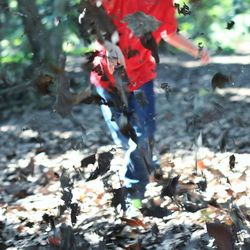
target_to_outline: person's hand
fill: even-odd
[[[208,64],[210,60],[210,58],[209,54],[207,50],[203,48],[203,49],[198,51],[198,59],[199,57],[203,65],[204,64]]]
[[[121,65],[125,67],[126,69],[125,60],[123,54],[120,48],[116,45],[108,41],[105,41],[104,44],[104,48],[105,46],[107,59],[108,68],[111,74],[113,74],[114,70],[117,65]]]

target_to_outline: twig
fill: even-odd
[[[27,91],[27,87],[33,87],[33,80],[28,81],[26,84],[21,84],[10,87],[0,90],[0,95],[9,94],[13,93],[14,92],[18,92],[25,89],[25,91]]]

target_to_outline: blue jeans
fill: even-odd
[[[120,130],[118,121],[122,114],[121,108],[114,105],[101,105],[101,111],[108,126],[115,144],[123,147],[126,152],[125,155],[125,165],[123,177],[124,183],[127,188],[135,188],[138,192],[137,196],[143,197],[144,192],[149,180],[149,176],[155,169],[156,165],[152,159],[152,145],[156,128],[155,119],[155,97],[153,88],[154,86],[153,81],[150,81],[137,90],[128,95],[128,112],[129,114],[128,119],[130,124],[134,130],[137,138],[136,142],[131,138],[125,136]],[[97,87],[97,92],[105,101],[114,102],[116,97],[114,93],[109,92],[103,88]]]

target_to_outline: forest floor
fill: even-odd
[[[0,130],[0,249],[27,249],[31,250],[60,249],[189,249],[237,249],[250,249],[250,184],[250,83],[250,56],[214,57],[209,65],[201,66],[188,58],[163,58],[158,70],[158,76],[155,86],[157,105],[157,126],[156,144],[164,174],[164,181],[149,183],[141,215],[134,219],[129,218],[117,208],[110,206],[122,196],[117,194],[114,201],[112,190],[120,188],[118,169],[122,168],[123,154],[121,149],[113,145],[97,105],[80,105],[73,108],[74,119],[63,118],[50,110],[37,110],[27,106],[12,108],[1,113]],[[86,181],[99,164],[93,159],[104,156],[103,151],[107,153],[104,162],[111,160],[109,172],[93,180]],[[213,77],[218,71],[231,79],[223,88],[213,91],[211,83]],[[174,188],[174,199],[160,196],[163,188]],[[173,181],[180,175],[177,185]]]

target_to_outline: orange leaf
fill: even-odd
[[[122,217],[121,220],[125,222],[128,226],[134,227],[138,227],[140,226],[144,228],[145,229],[146,229],[146,225],[140,220],[136,218],[130,219]]]
[[[197,168],[201,170],[201,171],[205,170],[206,166],[204,162],[202,161],[204,160],[197,160]]]

